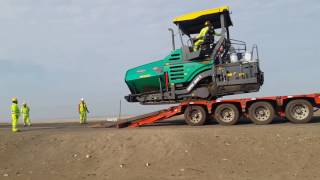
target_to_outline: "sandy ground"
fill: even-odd
[[[12,134],[8,125],[0,124],[0,179],[42,180],[81,179],[95,179],[99,180],[112,179],[120,180],[125,179],[149,180],[158,179],[195,179],[252,180],[320,180],[320,117],[315,117],[311,123],[300,125],[294,125],[290,123],[278,121],[270,125],[258,126],[245,122],[235,126],[228,127],[212,124],[201,127],[188,127],[183,121],[178,119],[168,122],[158,123],[152,126],[137,128],[116,129],[92,128],[72,123],[37,124],[30,128],[23,128],[21,133]]]

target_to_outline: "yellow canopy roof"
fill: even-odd
[[[205,10],[200,11],[187,14],[177,17],[173,20],[174,23],[179,26],[179,27],[184,33],[188,35],[191,34],[195,34],[200,32],[200,31],[204,26],[205,21],[210,21],[215,29],[221,28],[220,15],[224,13],[225,21],[225,27],[233,26],[232,25],[232,23],[231,18],[229,12],[230,9],[229,6],[221,6],[221,7]]]
[[[193,20],[202,16],[204,16],[214,14],[221,13],[225,11],[229,11],[229,6],[221,6],[221,7],[205,10],[200,11],[187,14],[177,17],[172,21],[175,23],[177,23],[183,21]]]

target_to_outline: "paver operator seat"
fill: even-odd
[[[215,36],[219,33],[215,33],[216,29],[221,29],[220,38],[217,39],[219,42],[222,38],[224,42],[228,42],[230,38],[229,33],[229,27],[233,25],[231,19],[228,6],[222,6],[222,7],[206,10],[195,12],[178,17],[172,21],[178,26],[181,36],[185,35],[190,38],[191,42],[194,43],[191,37],[195,35],[195,34],[199,34],[202,29],[207,21],[209,21],[211,25],[210,24],[209,30],[205,37],[204,41],[201,45],[198,51],[194,51],[187,45],[182,42],[182,49],[184,50],[185,60],[201,59],[205,59],[205,57],[210,57],[214,51],[215,45]],[[228,44],[224,43],[223,45],[227,46]],[[225,48],[226,51],[229,48]]]

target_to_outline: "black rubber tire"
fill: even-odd
[[[218,105],[218,106],[215,110],[214,115],[213,113],[214,118],[220,125],[224,125],[227,126],[236,124],[239,121],[240,115],[238,108],[233,104],[226,103],[228,104],[222,104]]]
[[[195,126],[199,126],[204,125],[207,119],[207,113],[203,107],[195,105],[191,105],[193,106],[188,106],[185,110],[184,114],[185,120],[188,125]]]
[[[263,125],[270,124],[274,118],[275,116],[275,111],[273,106],[269,102],[265,102],[261,101],[262,102],[256,102],[252,104],[249,108],[248,112],[249,118],[254,124],[259,125]]]
[[[301,124],[302,123],[307,123],[312,119],[313,115],[313,107],[311,103],[309,101],[301,99],[297,99],[299,100],[293,100],[289,102],[286,106],[285,111],[286,118],[293,123]]]

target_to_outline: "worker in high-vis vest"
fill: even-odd
[[[193,47],[194,45],[193,49],[194,51],[198,51],[199,50],[202,43],[204,42],[206,34],[209,32],[210,25],[211,27],[212,25],[210,21],[206,21],[205,24],[205,25],[201,30],[199,34],[195,37],[194,42],[195,40]],[[214,32],[213,36],[214,35],[220,36],[220,34],[215,32]]]
[[[18,132],[20,131],[17,127],[20,114],[19,105],[18,107],[18,102],[17,98],[13,97],[15,98],[12,98],[11,112],[12,120],[12,132]]]
[[[26,105],[28,104],[24,102],[21,109],[22,114],[23,118],[24,126],[31,126],[30,120],[30,116],[29,112],[30,114],[30,109],[28,105]]]
[[[78,110],[80,117],[80,124],[86,124],[87,122],[86,123],[87,119],[87,113],[90,113],[84,100],[84,98],[81,98],[81,101],[79,105],[78,106]]]

